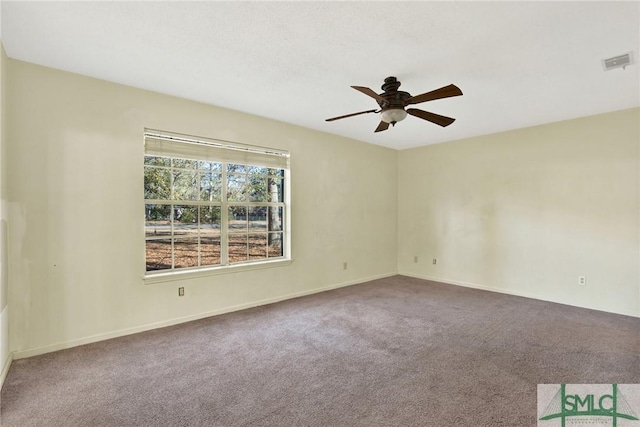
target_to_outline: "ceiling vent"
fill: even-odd
[[[633,56],[631,52],[625,54],[605,59],[602,60],[603,67],[605,71],[607,71],[619,68],[625,69],[629,65],[633,64]]]

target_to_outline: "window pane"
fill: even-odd
[[[217,162],[201,161],[199,163],[199,169],[204,171],[217,172],[221,172],[222,170],[222,163]]]
[[[246,234],[230,234],[229,237],[229,262],[234,263],[243,261],[247,261],[248,257],[247,248],[248,239]]]
[[[213,173],[201,173],[200,178],[200,200],[205,201],[221,201],[222,183],[222,175]]]
[[[283,231],[283,207],[275,207],[273,206],[268,208],[269,231]]]
[[[267,258],[267,233],[261,234],[250,234],[248,238],[249,252],[249,256],[250,260],[265,259]]]
[[[281,257],[284,256],[283,249],[283,233],[269,233],[268,250],[268,254],[269,258]]]
[[[171,209],[171,205],[157,205],[147,204],[145,207],[145,234],[147,237],[154,236],[171,236],[171,223],[170,219]]]
[[[280,203],[284,202],[284,191],[283,180],[278,178],[268,178],[268,191],[269,195],[268,200],[270,202],[275,203],[279,202]]]
[[[144,164],[147,165],[163,166],[167,166],[167,167],[171,165],[171,159],[167,157],[163,157],[151,156],[146,155],[144,159]]]
[[[204,206],[200,208],[200,232],[201,236],[205,236],[209,237],[216,236],[220,236],[220,229],[221,207],[214,207]]]
[[[163,199],[165,200],[170,199],[171,193],[171,175],[169,169],[160,168],[149,166],[145,166],[144,171],[144,195],[145,199]]]
[[[249,179],[248,190],[249,201],[254,202],[265,202],[269,200],[269,196],[267,183],[267,179],[262,176],[249,175]]]
[[[198,186],[197,181],[198,175],[196,171],[174,170],[173,172],[174,200],[198,200]]]
[[[175,268],[185,268],[198,266],[198,238],[178,239],[174,240],[174,260]]]
[[[243,206],[233,206],[229,207],[228,214],[228,228],[229,232],[241,232],[246,233],[248,228],[247,211],[247,207]]]
[[[173,160],[173,166],[174,168],[195,169],[197,168],[198,162],[194,160],[179,159],[175,158]]]
[[[246,175],[236,174],[229,174],[227,177],[227,197],[229,201],[246,201]]]
[[[268,168],[261,166],[248,166],[246,171],[250,174],[255,175],[260,175],[265,176],[267,173]]]
[[[158,270],[171,269],[171,240],[146,240],[146,271],[153,271]]]
[[[248,227],[250,232],[253,231],[267,232],[267,206],[259,206],[257,207],[249,207],[248,217],[249,221]]]
[[[173,221],[174,235],[190,235],[197,236],[198,230],[198,206],[174,206],[173,212],[174,216]]]
[[[234,164],[228,164],[227,167],[227,172],[230,173],[246,173],[246,166],[242,165]]]
[[[283,178],[284,176],[284,169],[268,168],[267,170],[267,174],[271,177],[278,177]]]
[[[201,265],[216,265],[220,264],[220,237],[202,237],[200,245],[201,261]]]

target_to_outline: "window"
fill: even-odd
[[[145,136],[144,179],[146,271],[148,275],[165,272],[211,269],[289,259],[289,214],[288,191],[289,185],[288,152],[164,132],[147,130]]]

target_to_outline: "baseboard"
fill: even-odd
[[[2,389],[5,380],[9,371],[11,364],[13,360],[13,355],[14,354],[10,353],[9,354],[6,361],[0,374],[0,390]]]
[[[470,282],[459,281],[438,277],[405,273],[397,273],[400,275],[420,279],[458,286],[476,289],[505,294],[527,298],[575,307],[582,308],[632,317],[640,318],[640,314],[634,314],[604,310],[596,307],[583,305],[570,304],[565,301],[558,300],[550,298],[541,298],[540,296],[531,294],[524,292],[520,292],[497,288]]]
[[[20,351],[14,351],[12,355],[12,359],[20,359],[61,350],[105,340],[175,325],[214,316],[260,306],[275,303],[286,300],[301,297],[374,280],[394,276],[399,273],[393,272],[339,283],[309,290],[292,293],[276,297],[255,301],[197,314],[162,321],[131,328],[124,329],[107,333],[95,335],[83,338]]]
[[[8,320],[9,316],[9,305],[6,305],[0,313],[0,361],[2,369],[0,373],[0,390],[1,390],[13,359],[12,352],[9,351],[9,324]]]

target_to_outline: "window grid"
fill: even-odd
[[[146,229],[147,271],[169,271],[241,264],[285,257],[286,210],[284,195],[285,169],[272,168],[224,162],[202,161],[147,155],[145,159],[145,199],[147,223]],[[168,179],[169,193],[166,188],[156,189],[152,196],[165,195],[169,198],[150,198],[146,179],[148,170]],[[150,263],[150,246],[169,242],[170,264]],[[151,209],[165,210],[164,219],[167,223],[166,232],[160,235],[150,235]],[[211,248],[203,246],[203,238],[209,243],[218,243],[218,263],[203,262],[203,253]],[[265,182],[264,193],[259,201],[252,201],[249,180],[257,178]],[[209,209],[212,217],[217,217],[217,222],[211,222],[213,230],[218,225],[218,233],[205,236],[203,232],[205,220],[202,216],[203,209]],[[232,197],[240,200],[230,201],[229,174],[242,178],[241,195]],[[251,231],[249,213],[256,210],[265,212],[263,229]],[[232,209],[245,210],[245,219],[239,220],[243,231],[231,229],[230,223],[236,221],[228,215]],[[195,245],[196,257],[191,256],[191,265],[185,265],[176,256],[180,251],[189,252],[190,245]],[[176,227],[182,223],[182,217],[192,207],[196,208],[191,218],[191,226]],[[251,253],[258,238],[264,243],[264,250],[256,256]],[[203,175],[208,179],[208,200],[203,200]],[[231,253],[231,245],[244,242],[237,247],[244,248],[244,255],[240,256],[242,250]],[[270,201],[273,182],[277,187],[277,201]],[[185,192],[180,183],[185,175],[188,184]],[[218,178],[219,193],[213,189],[216,180],[214,176]],[[272,222],[277,222],[277,228],[272,230]],[[278,243],[274,250],[271,245],[272,241]],[[154,160],[161,164],[155,164],[147,159]]]

